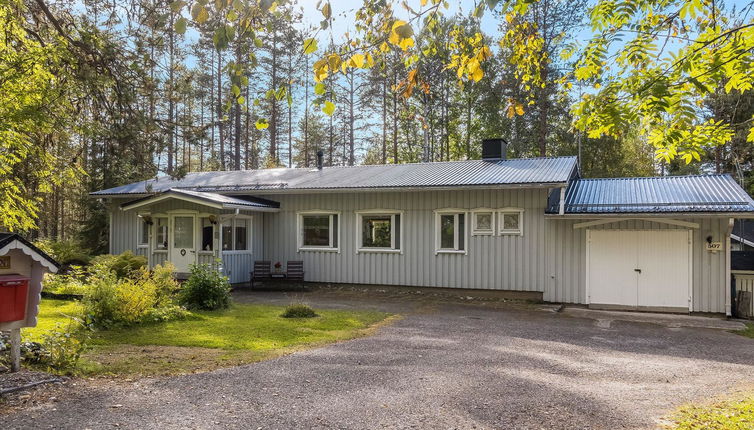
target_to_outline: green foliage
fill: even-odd
[[[147,259],[143,256],[138,256],[129,250],[117,255],[112,255],[108,254],[95,257],[91,260],[92,271],[113,271],[118,278],[123,278],[135,275],[140,275],[140,270],[145,268],[147,264]]]
[[[750,324],[746,324],[746,328],[742,330],[734,332],[741,335],[747,337],[754,339],[754,323],[748,323]]]
[[[54,274],[48,273],[44,275],[43,284],[43,291],[49,293],[63,295],[83,295],[86,289],[87,283],[87,273],[81,266],[72,266],[67,273]]]
[[[62,264],[88,264],[92,257],[90,251],[84,247],[80,241],[75,239],[55,240],[49,239],[45,239],[35,242],[36,246]]]
[[[725,400],[705,405],[689,405],[683,407],[669,419],[674,424],[669,427],[678,430],[746,430],[751,429],[754,422],[754,394],[749,393],[738,398]]]
[[[151,271],[143,268],[131,273],[129,277],[119,277],[115,271],[108,269],[106,265],[94,265],[82,302],[85,315],[94,326],[104,328],[119,326],[130,326],[141,323],[170,320],[187,316],[187,312],[173,303],[173,296],[179,285],[171,276],[174,269],[171,265],[157,266]]]
[[[54,323],[53,327],[41,334],[39,341],[24,340],[20,346],[22,362],[37,367],[41,367],[49,371],[72,373],[76,368],[82,355],[87,350],[90,333],[79,319],[65,317],[65,319]],[[9,364],[9,335],[0,331],[0,363]]]
[[[318,316],[316,312],[309,306],[305,304],[300,303],[288,305],[280,316],[284,318],[313,318]]]
[[[224,309],[229,307],[230,303],[230,285],[227,277],[223,276],[219,271],[205,264],[191,265],[191,276],[182,284],[178,297],[179,303],[189,309],[208,310]]]

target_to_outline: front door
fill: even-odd
[[[183,273],[187,273],[190,269],[190,265],[196,262],[195,215],[176,215],[172,217],[173,231],[172,240],[170,243],[170,260],[176,268],[176,272]]]

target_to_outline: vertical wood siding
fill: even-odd
[[[545,227],[544,211],[548,192],[543,189],[524,189],[520,190],[486,190],[407,192],[374,192],[268,196],[271,200],[280,201],[282,212],[264,215],[264,258],[275,261],[304,260],[307,281],[417,286],[528,291],[544,291]],[[469,210],[483,208],[519,207],[524,209],[523,221],[524,235],[482,236],[471,236],[470,216],[467,221],[467,254],[435,254],[435,226],[434,209],[456,208]],[[356,252],[358,235],[356,210],[393,209],[403,211],[402,254]],[[317,210],[340,211],[339,253],[323,251],[297,251],[296,211]]]
[[[548,244],[547,249],[547,264],[548,280],[544,295],[545,301],[586,304],[586,229],[573,229],[573,225],[585,220],[547,219]],[[701,227],[693,230],[692,282],[693,310],[697,312],[709,312],[720,313],[725,312],[725,290],[726,286],[725,271],[725,249],[716,253],[705,251],[706,236],[712,236],[714,241],[721,241],[724,245],[727,231],[727,220],[719,218],[676,218],[680,220],[698,223]],[[595,229],[643,230],[662,229],[687,229],[682,227],[641,220],[629,220],[620,222],[589,227]]]

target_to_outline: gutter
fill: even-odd
[[[639,212],[630,213],[626,212],[614,212],[612,213],[600,213],[592,214],[588,213],[570,214],[566,214],[562,215],[554,213],[545,213],[545,218],[556,219],[589,219],[612,218],[633,218],[640,217],[644,218],[649,217],[697,217],[701,218],[726,217],[733,217],[741,219],[754,219],[754,212],[653,212],[649,213]]]
[[[727,318],[732,316],[732,301],[731,270],[731,235],[734,225],[734,218],[729,218],[726,238],[726,252],[725,257],[726,279],[726,285],[725,310]]]

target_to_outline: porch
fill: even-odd
[[[263,212],[279,212],[279,203],[247,196],[226,196],[213,193],[171,189],[165,192],[125,203],[119,207],[137,222],[137,236],[136,253],[147,258],[149,267],[170,262],[176,267],[176,277],[183,280],[189,275],[191,264],[206,264],[219,267],[232,283],[247,282],[253,264],[255,251],[261,253],[261,234],[257,236],[254,232],[256,226],[261,227]]]

